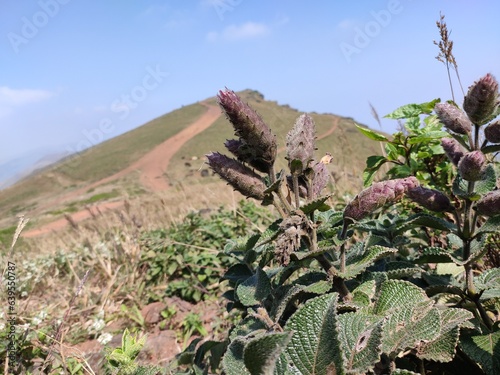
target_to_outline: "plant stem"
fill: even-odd
[[[327,273],[332,281],[332,285],[336,291],[340,294],[341,297],[344,302],[348,302],[352,300],[352,296],[350,292],[346,286],[343,279],[338,275],[337,271],[327,258],[322,254],[317,256],[316,255],[316,259]]]
[[[286,212],[284,212],[282,207],[277,207],[280,206],[276,203],[274,204],[280,214],[283,218],[289,216],[286,214],[290,214],[293,210],[292,208],[284,196],[282,191],[281,186],[277,189],[276,194],[277,194],[280,201],[284,208],[285,208]],[[272,185],[272,183],[276,182],[276,178],[274,168],[272,165],[269,169],[268,175]]]
[[[346,258],[345,243],[343,243],[340,248],[340,271],[343,273],[345,273],[346,263]]]
[[[293,191],[295,199],[295,205],[296,209],[299,209],[300,205],[299,186],[298,178],[298,174],[294,173],[293,172],[292,177]]]

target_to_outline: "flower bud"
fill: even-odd
[[[457,166],[460,160],[464,155],[466,151],[462,146],[456,139],[452,138],[441,138],[441,144],[447,156],[452,163]]]
[[[438,117],[445,127],[454,132],[458,134],[468,134],[471,130],[471,123],[463,111],[455,106],[449,103],[438,103],[435,107],[435,111]]]
[[[500,190],[496,190],[488,193],[478,201],[476,205],[477,213],[486,216],[494,216],[500,214]]]
[[[293,128],[287,135],[287,158],[291,169],[292,169],[292,162],[299,160],[302,163],[298,170],[291,170],[291,172],[301,174],[304,170],[308,168],[310,162],[312,161],[315,148],[315,125],[313,119],[308,114],[303,114],[297,119]]]
[[[480,151],[473,151],[469,152],[463,156],[458,164],[458,169],[461,176],[464,180],[471,181],[477,181],[482,179],[484,171],[486,164],[486,158],[484,154]]]
[[[492,75],[488,73],[483,77],[470,86],[467,94],[464,99],[463,107],[469,118],[475,125],[482,125],[491,120],[499,104],[499,100],[498,83]]]
[[[394,203],[400,200],[409,189],[413,189],[419,185],[418,180],[413,176],[407,178],[390,180],[374,183],[373,185],[362,191],[348,204],[344,210],[344,219],[360,220],[387,203]]]
[[[330,174],[326,166],[323,162],[318,162],[313,165],[314,177],[313,175],[312,188],[313,192],[312,193],[313,199],[319,197],[321,193],[321,191],[325,188],[328,183],[329,178]]]
[[[259,175],[238,161],[216,152],[206,155],[207,157],[209,166],[222,178],[228,182],[233,188],[245,196],[254,198],[259,200],[263,200],[265,196],[264,192],[267,188]]]
[[[437,212],[450,211],[454,208],[451,203],[449,199],[446,195],[439,191],[419,186],[408,190],[407,195],[411,200],[425,208],[431,211]]]
[[[275,162],[277,151],[277,146],[275,137],[259,115],[247,104],[242,101],[241,98],[232,91],[227,89],[224,91],[219,91],[218,98],[220,106],[226,114],[229,120],[233,125],[236,135],[247,145],[253,150],[257,164],[266,166],[266,174]]]
[[[264,162],[261,158],[256,157],[255,152],[252,147],[248,145],[242,140],[230,139],[232,140],[227,140],[224,144],[229,151],[235,156],[236,156],[238,160],[242,162],[247,163],[252,167],[263,173],[268,173],[269,169],[269,164]]]
[[[496,121],[496,122],[490,124],[484,129],[484,133],[485,137],[489,142],[494,143],[500,143],[500,121]]]

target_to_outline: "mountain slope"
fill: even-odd
[[[6,213],[0,227],[12,222],[14,216],[19,213],[44,221],[54,220],[66,213],[76,212],[83,209],[87,204],[133,196],[149,196],[153,190],[166,191],[170,196],[180,189],[168,189],[172,186],[181,187],[195,183],[220,184],[219,180],[209,174],[202,156],[210,151],[224,151],[223,141],[234,137],[232,128],[217,107],[216,98],[209,98],[202,104],[198,103],[181,108],[158,118],[142,126],[50,167],[10,188],[0,192],[0,210]],[[343,193],[347,190],[357,191],[361,183],[361,174],[367,156],[378,153],[379,145],[366,139],[355,129],[353,120],[328,114],[312,114],[317,126],[318,157],[329,151],[335,159],[330,169],[336,183],[335,188],[337,193]],[[280,150],[283,154],[286,134],[300,114],[297,110],[265,99],[258,91],[246,90],[238,94],[258,111],[277,136]],[[197,131],[190,130],[197,120],[203,119],[211,110],[210,121],[205,121],[204,128]],[[165,161],[165,150],[172,150]],[[163,146],[163,153],[155,150]]]

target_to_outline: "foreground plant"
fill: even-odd
[[[206,155],[210,167],[243,195],[274,205],[281,217],[261,233],[230,241],[223,251],[239,260],[223,275],[232,289],[224,295],[229,300],[228,309],[241,311],[242,317],[234,326],[225,342],[194,342],[178,359],[180,364],[190,363],[193,375],[221,370],[226,374],[402,374],[468,371],[492,374],[500,363],[500,356],[494,349],[500,341],[500,332],[496,327],[500,302],[500,270],[479,264],[485,253],[493,249],[491,233],[499,232],[500,206],[494,162],[488,155],[500,149],[500,144],[491,144],[495,127],[481,146],[479,128],[498,114],[498,86],[489,74],[472,86],[466,98],[466,113],[453,105],[436,105],[439,101],[402,107],[388,117],[406,118],[406,133],[397,133],[392,141],[366,128],[361,129],[369,137],[386,143],[386,155],[369,159],[365,177],[367,186],[341,211],[335,211],[326,204],[330,195],[323,193],[329,174],[325,165],[316,160],[314,120],[308,115],[300,116],[287,136],[286,155],[289,170],[276,173],[274,167],[276,143],[270,129],[259,116],[234,93],[227,90],[219,93],[219,100],[240,139],[227,141],[225,145],[236,159],[217,153]],[[388,180],[371,183],[376,172],[384,163],[393,163]],[[420,117],[426,115],[424,128],[420,128]],[[456,266],[463,267],[463,273],[455,272]],[[387,213],[379,217],[381,208]]]

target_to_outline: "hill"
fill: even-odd
[[[32,218],[32,227],[57,220],[64,222],[67,214],[91,215],[91,211],[84,208],[89,205],[102,204],[102,209],[117,207],[122,199],[151,199],[153,193],[165,200],[172,206],[178,206],[180,202],[187,202],[194,207],[217,205],[235,197],[217,178],[210,174],[204,162],[204,155],[211,151],[224,150],[223,141],[233,137],[233,129],[217,107],[216,98],[212,97],[201,102],[182,107],[124,134],[63,160],[32,175],[0,193],[0,209],[4,214],[0,222],[0,228],[12,227],[16,220],[16,215],[22,214]],[[329,165],[337,194],[358,190],[361,184],[361,176],[367,156],[380,152],[379,145],[365,138],[355,128],[353,119],[327,114],[312,113],[317,129],[319,158],[329,151],[333,157],[333,163]],[[246,90],[239,93],[242,98],[258,111],[277,136],[280,155],[278,159],[282,160],[286,134],[301,113],[297,110],[265,99],[258,91]]]

